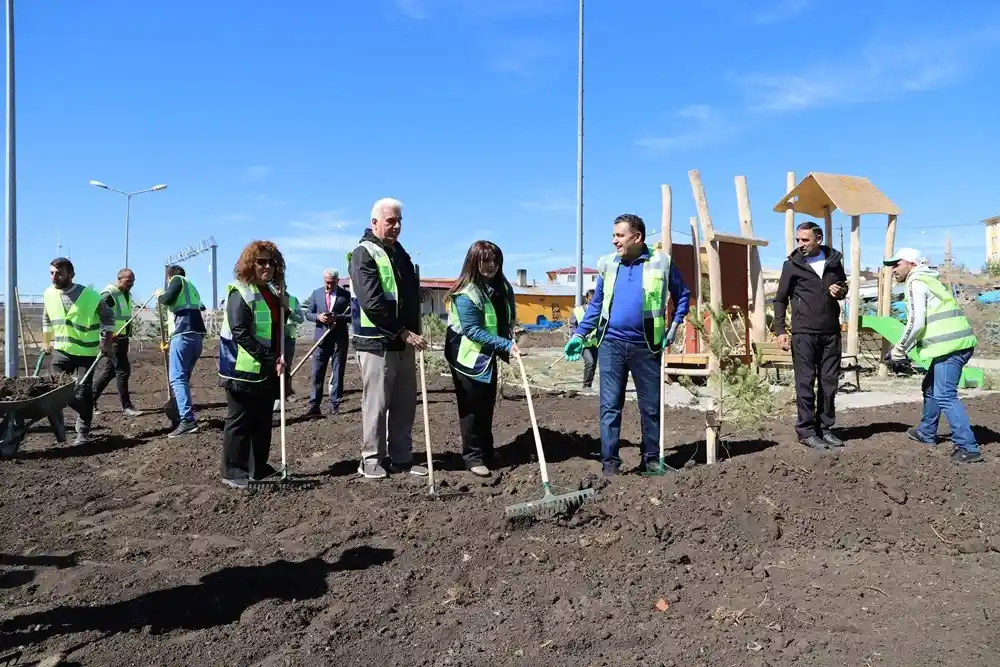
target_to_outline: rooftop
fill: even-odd
[[[552,275],[575,275],[576,271],[576,267],[568,267],[548,271],[545,273]],[[592,268],[584,267],[583,270],[583,274],[588,275],[598,274],[597,270]]]

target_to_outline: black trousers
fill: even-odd
[[[89,433],[92,421],[94,404],[93,397],[93,373],[87,377],[86,381],[78,386],[72,399],[69,403],[69,407],[77,412],[83,423],[83,433]],[[80,377],[89,370],[95,359],[94,357],[88,357],[72,355],[56,350],[52,356],[50,367],[53,374],[63,373]]]
[[[470,468],[481,465],[491,466],[495,460],[493,430],[493,421],[497,390],[497,377],[499,369],[495,363],[490,382],[477,381],[452,369],[451,373],[455,386],[460,428],[463,444],[463,457],[466,467]]]
[[[799,438],[804,439],[830,430],[835,424],[835,398],[839,384],[842,343],[840,333],[826,334],[792,333],[791,348],[795,380],[797,415],[796,431]]]
[[[275,398],[267,392],[257,393],[246,391],[233,391],[226,389],[226,396],[228,411],[223,433],[222,476],[226,479],[259,479],[267,476],[270,472],[267,462],[271,446],[272,436],[272,423]]]
[[[133,407],[131,402],[128,383],[131,373],[131,367],[129,357],[129,339],[123,337],[115,340],[113,344],[113,354],[109,357],[104,357],[95,370],[95,376],[93,390],[93,402],[95,406],[110,382],[113,375],[116,379],[117,388],[122,407],[124,409]]]
[[[328,365],[332,362],[332,368],[330,384],[330,403],[333,408],[339,407],[343,394],[343,386],[349,348],[348,336],[331,333],[323,343],[313,352],[312,371],[312,390],[309,401],[310,407],[319,407],[322,400],[324,384]]]
[[[584,363],[583,378],[583,386],[591,389],[594,378],[597,365],[597,347],[584,347],[582,354],[582,358]]]

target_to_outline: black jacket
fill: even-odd
[[[226,299],[225,307],[229,325],[235,343],[246,350],[253,358],[261,364],[261,371],[267,379],[262,382],[248,382],[220,377],[220,385],[228,391],[245,392],[271,396],[277,400],[280,392],[279,383],[276,367],[280,342],[283,338],[284,323],[272,320],[270,348],[261,345],[254,336],[254,316],[250,306],[236,293],[232,297]],[[285,311],[284,321],[288,320],[288,311]]]
[[[407,346],[400,336],[403,329],[420,334],[420,298],[418,277],[410,256],[398,242],[390,250],[371,230],[367,230],[360,241],[369,241],[385,249],[389,256],[393,267],[399,297],[398,312],[384,297],[376,263],[368,251],[359,245],[352,252],[349,269],[352,297],[352,315],[356,304],[361,309],[386,338],[376,339],[353,337],[352,343],[356,350],[369,352],[392,351],[402,351]]]
[[[777,336],[786,333],[786,311],[788,304],[792,304],[791,328],[794,333],[829,334],[840,333],[841,302],[828,293],[831,286],[838,283],[846,283],[847,278],[843,264],[843,256],[839,251],[823,245],[821,249],[827,256],[822,278],[806,263],[805,258],[799,251],[795,251],[784,261],[777,291],[773,299],[774,307],[773,331]]]

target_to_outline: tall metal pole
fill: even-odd
[[[7,243],[6,254],[7,270],[5,290],[5,374],[10,377],[17,376],[19,367],[18,354],[18,340],[17,267],[16,217],[15,77],[14,54],[14,0],[6,0],[6,56],[7,60],[6,81],[6,115],[5,204],[6,236]]]
[[[583,109],[584,95],[584,0],[579,0],[578,19],[578,126],[577,149],[577,239],[576,252],[577,256],[576,271],[576,281],[577,291],[575,305],[579,306],[583,305],[584,286],[583,281],[583,153],[584,118]]]
[[[212,245],[211,250],[212,284],[212,298],[213,310],[218,310],[218,302],[217,289],[218,285],[217,276],[217,245]]]
[[[127,202],[126,206],[125,227],[125,257],[123,266],[127,268],[129,265],[129,233],[130,211],[130,205],[132,194],[127,194],[126,197]]]

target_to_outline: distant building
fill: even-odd
[[[548,278],[549,284],[566,285],[576,285],[576,267],[568,267],[545,272]],[[583,282],[585,290],[591,289],[596,286],[598,275],[598,270],[591,268],[583,268]]]

